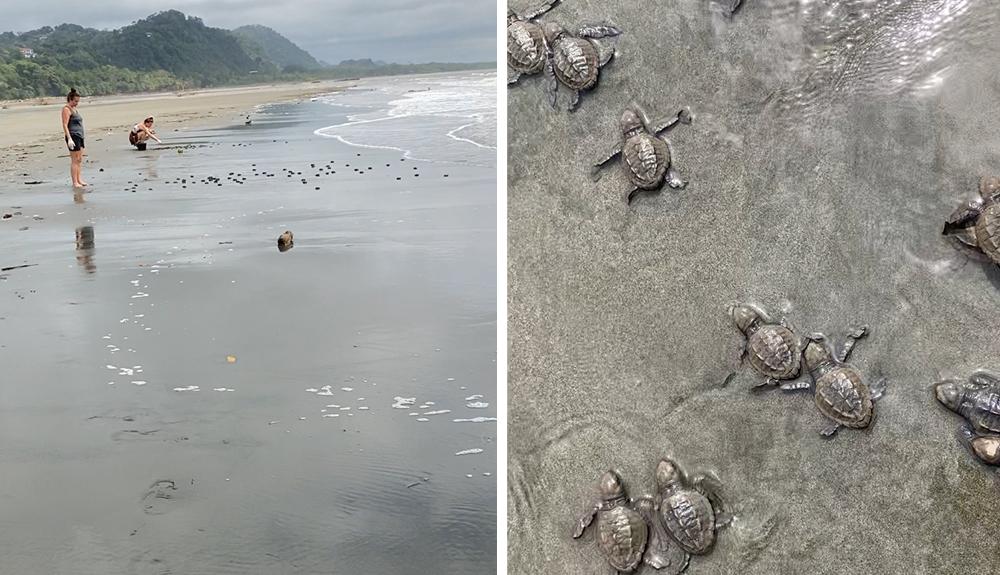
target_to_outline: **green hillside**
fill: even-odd
[[[64,95],[72,86],[85,95],[156,91],[265,82],[306,80],[445,71],[450,70],[493,67],[493,63],[473,64],[430,64],[400,65],[362,60],[346,61],[336,66],[325,66],[299,47],[273,30],[263,26],[244,26],[233,31],[205,26],[201,19],[172,10],[158,13],[116,30],[98,30],[70,24],[42,28],[18,34],[11,32],[0,33],[0,99],[20,99]]]
[[[305,51],[272,29],[261,25],[247,25],[235,29],[231,32],[241,43],[248,53],[253,53],[259,48],[262,57],[278,66],[281,70],[294,71],[317,70],[323,65]]]

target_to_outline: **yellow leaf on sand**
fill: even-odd
[[[230,363],[235,363],[237,360],[236,356],[232,355],[228,355],[226,358],[227,362]]]

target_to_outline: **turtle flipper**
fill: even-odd
[[[525,20],[532,20],[552,9],[561,0],[548,0],[536,8],[521,15],[521,18]]]
[[[723,497],[723,487],[721,482],[717,476],[712,472],[698,473],[692,477],[691,482],[692,487],[707,498],[711,502],[715,516],[717,528],[726,527],[733,519],[733,513]]]
[[[595,39],[618,36],[622,34],[621,30],[609,24],[588,24],[580,27],[575,36],[582,38]]]
[[[664,575],[678,575],[686,569],[689,561],[689,556],[672,538],[666,531],[656,513],[656,503],[651,497],[643,497],[633,502],[634,507],[650,526],[649,535],[645,552],[643,558],[643,562]]]
[[[1000,386],[1000,378],[993,374],[983,371],[976,371],[969,378],[972,385],[978,388],[986,388]]]
[[[580,96],[580,92],[577,90],[572,90],[571,93],[570,101],[567,107],[567,111],[571,112],[575,110],[579,103]]]
[[[691,124],[692,118],[690,111],[686,108],[683,108],[674,115],[667,118],[660,119],[652,123],[647,124],[651,132],[658,136],[663,132],[673,127],[677,124]]]
[[[601,508],[601,503],[596,503],[592,509],[578,519],[573,535],[573,538],[579,538],[591,523],[598,512]]]
[[[983,206],[983,199],[977,199],[968,201],[953,212],[946,221],[942,232],[943,236],[957,233],[966,228],[973,226],[976,220],[982,212]]]
[[[637,195],[643,191],[639,187],[634,187],[628,192],[626,200],[627,205],[631,205]]]
[[[845,362],[853,349],[856,342],[868,334],[869,328],[867,325],[862,324],[849,330],[843,343],[837,351],[835,357],[840,362]]]
[[[508,66],[507,69],[507,82],[508,86],[515,84],[520,79],[521,73]]]
[[[669,187],[677,190],[684,189],[687,185],[688,182],[682,179],[679,174],[674,168],[671,167],[666,170],[666,182]]]
[[[820,430],[820,434],[826,438],[832,438],[836,434],[840,427],[839,423],[834,422]]]
[[[805,379],[800,379],[798,380],[784,383],[780,385],[780,388],[785,391],[794,391],[810,389],[811,387],[811,383]]]
[[[593,165],[591,172],[592,179],[596,181],[600,179],[599,170],[603,168],[606,163],[619,156],[622,150],[622,145],[620,141],[614,148]]]
[[[550,50],[547,47],[547,54],[544,69],[544,74],[545,80],[543,85],[544,90],[548,97],[550,105],[554,108],[556,107],[558,87],[558,83],[553,66],[553,56]]]
[[[881,376],[877,381],[870,386],[869,387],[871,395],[871,399],[874,401],[880,399],[885,393],[887,386],[887,378]]]

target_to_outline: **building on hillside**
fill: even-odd
[[[27,58],[32,59],[36,57],[35,52],[31,48],[27,48],[21,47],[19,50],[23,58]]]

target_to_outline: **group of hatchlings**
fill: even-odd
[[[602,499],[579,523],[573,537],[579,537],[597,515],[600,548],[617,573],[631,573],[643,562],[669,575],[686,569],[690,554],[705,554],[713,547],[716,528],[724,526],[732,516],[721,507],[717,479],[703,474],[689,481],[671,460],[665,460],[656,468],[660,497],[628,500],[619,475],[609,470],[601,480]],[[730,307],[729,314],[746,339],[740,357],[765,379],[756,386],[776,385],[787,391],[812,389],[816,406],[829,421],[820,434],[831,438],[841,427],[863,429],[874,422],[875,403],[886,390],[885,377],[867,385],[856,368],[846,362],[857,340],[867,336],[869,328],[862,324],[848,331],[843,341],[835,347],[823,333],[799,334],[785,318],[775,322],[757,306],[745,304]],[[521,76],[544,73],[544,88],[551,106],[555,107],[560,84],[570,91],[569,111],[576,109],[582,92],[596,87],[601,69],[614,58],[614,46],[606,46],[599,40],[620,37],[623,32],[609,24],[587,24],[571,32],[553,22],[541,23],[536,19],[560,1],[548,0],[541,8],[520,15],[508,9],[507,28],[508,85],[516,84]],[[592,176],[611,160],[619,157],[631,184],[626,197],[630,205],[639,192],[659,190],[665,183],[675,190],[687,186],[671,165],[672,150],[663,133],[678,124],[691,124],[692,116],[685,108],[666,118],[651,118],[641,105],[632,101],[620,117],[620,141],[593,165]],[[965,381],[946,380],[935,385],[937,400],[966,419],[958,440],[985,464],[1000,465],[1000,377],[979,370]],[[982,177],[979,197],[962,205],[947,219],[943,232],[981,259],[1000,265],[1000,177]],[[732,1],[730,15],[739,5],[741,0]]]
[[[600,480],[600,498],[576,524],[573,537],[578,539],[597,517],[598,547],[615,573],[631,573],[645,563],[663,575],[678,575],[687,568],[691,555],[705,555],[713,548],[717,531],[730,523],[734,517],[721,496],[721,483],[713,473],[701,473],[688,477],[672,459],[664,458],[656,467],[655,476],[658,495],[629,499],[619,474],[610,469]],[[763,309],[751,304],[734,304],[727,310],[736,327],[746,337],[739,355],[739,363],[747,363],[764,379],[754,387],[773,385],[789,391],[813,388],[816,407],[831,422],[819,432],[830,438],[842,427],[861,429],[871,425],[875,417],[875,402],[886,391],[885,377],[870,385],[866,384],[858,369],[846,362],[857,341],[869,334],[868,326],[860,325],[849,330],[840,344],[835,346],[820,332],[802,336],[785,317],[775,322]],[[978,370],[966,380],[948,379],[935,384],[935,395],[942,404],[964,417],[967,422],[959,429],[959,441],[981,461],[990,465],[1000,465],[1000,377]],[[954,222],[964,219],[956,214]]]

